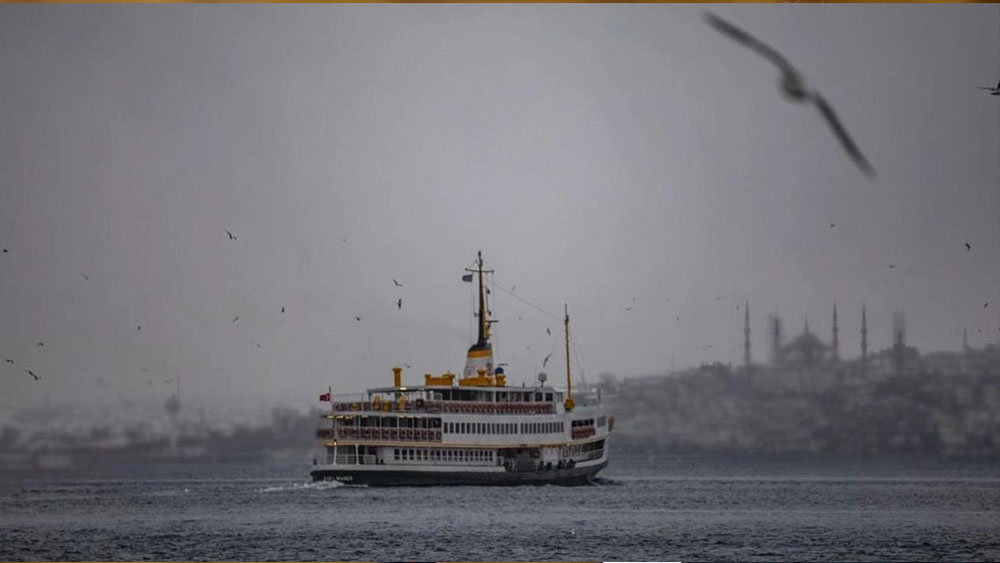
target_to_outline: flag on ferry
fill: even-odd
[[[331,394],[329,393],[324,393],[319,395],[319,401],[324,402],[330,402],[331,400]]]
[[[472,282],[473,280],[473,274],[470,273],[462,276],[462,281],[465,282]]]

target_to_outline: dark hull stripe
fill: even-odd
[[[597,465],[580,468],[519,472],[487,473],[458,473],[415,471],[366,471],[354,469],[317,469],[310,472],[314,481],[334,480],[346,483],[374,486],[422,486],[445,485],[488,485],[492,486],[543,485],[547,484],[568,486],[589,485],[594,476],[607,465],[607,461]]]

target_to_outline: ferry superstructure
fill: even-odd
[[[401,367],[393,368],[393,385],[353,395],[320,394],[320,401],[330,402],[330,411],[322,415],[325,425],[317,431],[322,453],[313,460],[312,479],[378,486],[453,485],[588,484],[608,463],[608,446],[614,418],[605,412],[599,393],[572,395],[569,360],[569,315],[565,314],[567,385],[564,391],[545,384],[545,374],[540,374],[534,386],[508,387],[503,367],[494,367],[488,315],[483,284],[483,261],[480,253],[471,274],[479,274],[478,339],[468,350],[463,376],[456,378],[455,374],[425,375],[423,385],[413,386],[403,385]]]

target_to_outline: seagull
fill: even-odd
[[[966,242],[965,245],[967,251],[971,251],[971,247],[972,248],[970,243]]]
[[[226,232],[229,238],[229,240],[234,240],[232,241],[238,240],[237,237],[232,234],[231,231],[227,230]]]
[[[631,307],[626,307],[625,310],[628,311],[632,311],[633,309],[633,307],[629,306]]]
[[[33,371],[29,369],[30,370],[26,370],[27,373],[33,377],[35,381],[41,380],[40,379],[40,377],[36,375]]]
[[[725,21],[710,12],[706,12],[705,17],[710,25],[725,35],[762,55],[780,68],[782,75],[780,83],[782,92],[789,100],[800,103],[810,102],[814,104],[823,116],[845,150],[864,173],[870,177],[874,177],[875,171],[862,154],[849,135],[832,108],[817,90],[810,91],[806,86],[801,74],[778,52],[741,29]]]
[[[141,371],[145,372],[149,372],[149,369],[147,367],[143,367],[142,369],[141,367]]]
[[[397,281],[398,280],[392,279],[393,282],[396,287],[402,287],[404,286]]]
[[[355,320],[359,322],[361,321],[361,317],[359,316],[355,316]]]
[[[404,362],[403,366],[404,365],[407,369],[409,369],[412,367],[409,364]]]
[[[401,310],[402,303],[402,299],[400,298],[397,302],[397,308]]]
[[[550,353],[544,358],[543,363],[543,368],[546,366],[551,356],[551,353]]]
[[[233,323],[237,322],[239,320],[239,316],[237,314],[232,320]]]
[[[5,360],[6,362],[12,364],[10,365],[15,365],[15,363],[12,359],[6,358]]]
[[[989,303],[987,302],[985,303],[984,303],[983,307],[986,308],[988,307]]]
[[[834,228],[836,226],[835,223],[830,223],[830,228]]]
[[[285,308],[283,305],[281,308],[281,313],[285,313]]]
[[[39,341],[36,345],[38,347],[42,347],[44,346],[44,342]]]
[[[515,285],[511,287],[510,292],[514,292],[516,289],[516,285]]]
[[[980,87],[978,88],[986,90],[990,91],[990,95],[999,96],[1000,96],[1000,83],[999,81],[997,85],[994,89],[994,87]]]
[[[89,276],[85,274],[81,273],[82,277],[83,276],[85,280],[89,280]]]
[[[548,335],[551,335],[551,330],[548,328],[546,328],[546,331]]]
[[[2,252],[4,253],[8,253],[8,249],[7,248],[3,248]]]
[[[889,263],[888,268],[893,269],[895,268],[895,265],[894,264],[890,264]]]
[[[141,327],[142,328],[140,324],[138,327],[137,325],[137,331],[141,331]]]

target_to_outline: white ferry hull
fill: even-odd
[[[502,468],[484,467],[457,471],[453,468],[443,470],[411,468],[403,469],[391,466],[335,465],[318,466],[310,472],[314,481],[336,481],[354,485],[383,486],[425,486],[448,485],[501,486],[534,485],[551,485],[572,486],[589,485],[598,472],[605,468],[608,462],[606,457],[589,465],[581,464],[571,468],[553,469],[544,469],[529,471],[507,471]]]

